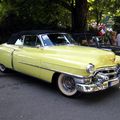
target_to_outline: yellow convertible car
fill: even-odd
[[[118,70],[119,70],[116,63],[115,62],[115,54],[112,52],[96,49],[98,48],[92,48],[80,46],[77,46],[75,42],[69,34],[65,33],[49,31],[24,31],[13,35],[12,36],[7,43],[0,45],[0,72],[4,72],[8,69],[10,69],[29,75],[40,79],[51,83],[55,83],[61,93],[66,96],[71,96],[75,95],[78,91],[80,92],[84,92],[88,93],[103,90],[108,88],[119,84],[119,79]]]

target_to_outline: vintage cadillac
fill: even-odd
[[[12,36],[8,41],[7,43],[0,45],[0,71],[5,73],[7,69],[11,69],[31,76],[35,77],[48,82],[53,83],[57,86],[58,89],[63,95],[68,96],[74,96],[78,91],[81,92],[89,93],[104,90],[110,87],[114,86],[119,85],[119,73],[118,75],[119,68],[118,68],[116,63],[115,62],[115,54],[112,52],[107,51],[98,49],[96,48],[92,48],[81,46],[77,46],[75,42],[69,34],[65,33],[49,31],[25,31],[12,35]]]

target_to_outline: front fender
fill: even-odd
[[[61,64],[53,63],[42,62],[42,64],[41,64],[43,69],[44,69],[56,72],[61,73],[72,75],[72,76],[85,77],[89,76],[90,74],[89,75],[86,71],[86,67],[82,68],[77,68],[74,66],[75,67],[71,66],[64,64],[65,65]]]

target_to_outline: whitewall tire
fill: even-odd
[[[75,82],[73,78],[74,77],[68,76],[70,75],[60,74],[60,77],[59,75],[57,83],[59,91],[64,95],[68,97],[72,97],[72,96],[76,95],[77,91],[75,84]]]

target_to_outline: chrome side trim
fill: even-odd
[[[108,76],[111,75],[116,75],[117,73],[118,72],[115,72],[111,73],[106,73],[104,74]]]
[[[52,63],[52,64],[52,65],[63,66],[61,67],[65,67],[67,66],[61,65],[59,65],[55,63]],[[47,62],[48,63],[43,62],[46,64],[51,64],[51,63]],[[74,68],[69,66],[68,66],[68,68]],[[79,70],[81,69],[77,68],[75,69]]]
[[[90,76],[91,77],[86,77],[78,75],[77,75],[70,73],[57,70],[53,69],[46,68],[39,66],[35,65],[22,62],[20,62],[18,63],[22,64],[34,67],[43,69],[51,71],[60,73],[64,73],[64,74],[68,75],[82,79],[88,79],[92,77]]]
[[[50,71],[61,73],[75,77],[81,79],[90,79],[96,75],[96,73],[100,71],[101,70],[107,70],[116,69],[116,67],[111,67],[103,68],[96,70],[94,74],[90,76],[86,77],[78,75],[77,75],[70,73],[66,72],[53,69],[49,68],[47,68],[35,65],[27,63],[21,62],[18,63],[22,64],[34,67],[39,68]]]

